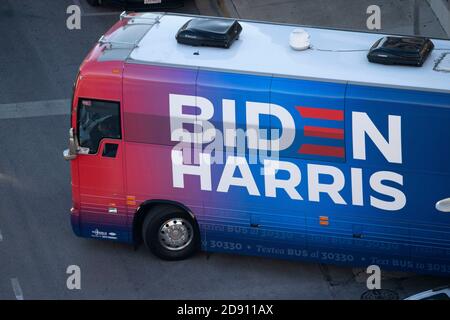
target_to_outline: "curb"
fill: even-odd
[[[203,15],[212,16],[219,16],[231,18],[239,18],[239,14],[236,9],[232,1],[233,0],[195,0],[195,3],[202,16]]]

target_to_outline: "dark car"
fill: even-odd
[[[107,4],[118,6],[126,10],[147,10],[172,9],[180,7],[184,5],[184,0],[87,0],[88,3],[93,6],[97,6]]]

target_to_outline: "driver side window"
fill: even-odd
[[[118,102],[105,101],[86,99],[80,98],[78,105],[78,138],[81,147],[89,149],[89,154],[97,154],[101,140],[105,138],[117,139],[121,139],[120,112],[120,107]]]

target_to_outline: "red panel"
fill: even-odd
[[[325,109],[319,108],[297,107],[297,109],[300,113],[303,118],[320,119],[324,120],[328,120],[343,121],[344,119],[344,114],[343,110]]]
[[[319,145],[305,144],[300,148],[299,152],[300,154],[311,155],[315,155],[333,157],[344,158],[345,156],[345,149],[342,147],[323,146]]]

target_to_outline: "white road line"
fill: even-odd
[[[18,300],[24,300],[23,293],[19,282],[17,278],[12,278],[11,281],[12,287],[17,301]]]
[[[117,16],[117,17],[123,12],[116,11],[118,12],[105,12],[91,13],[87,13],[80,15],[83,17],[87,17],[104,16]]]
[[[0,242],[4,241],[3,240],[3,236],[1,230],[0,231]]]
[[[19,118],[38,117],[42,116],[63,115],[70,115],[70,99],[62,99],[60,100],[54,100],[38,101],[18,103],[4,104],[0,104],[0,119],[10,119]]]

